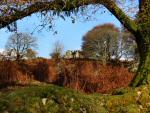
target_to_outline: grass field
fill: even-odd
[[[45,85],[30,86],[22,87],[11,87],[7,90],[1,90],[0,95],[0,113],[149,113],[150,111],[150,86],[143,86],[133,89],[134,88],[119,89],[115,91],[110,94],[87,94],[75,91],[75,90],[65,88],[52,85],[48,84],[50,85],[45,84]]]

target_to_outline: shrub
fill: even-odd
[[[91,61],[85,60],[87,61],[77,60],[68,60],[61,62],[61,70],[57,79],[56,84],[57,84],[68,87],[78,90],[86,92],[96,92],[105,93],[113,90],[118,88],[127,87],[130,83],[134,76],[134,74],[128,71],[128,69],[123,67],[108,65],[102,65],[100,62],[96,61]]]

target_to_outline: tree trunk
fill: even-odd
[[[132,83],[132,86],[136,87],[137,86],[145,84],[150,84],[150,41],[144,40],[146,41],[140,40],[138,41],[141,43],[137,43],[139,50],[140,59],[140,63],[138,69],[138,70],[134,79]],[[149,36],[146,37],[148,38],[142,37],[146,39],[150,38],[150,34]]]
[[[140,62],[137,73],[132,83],[132,86],[138,86],[144,84],[150,84],[150,0],[140,0],[139,11],[137,19],[138,27],[137,33],[133,34],[135,35],[138,48],[140,57]]]

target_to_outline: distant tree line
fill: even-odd
[[[129,61],[138,61],[139,57],[137,47],[135,40],[135,38],[127,29],[123,28],[120,29],[118,28],[114,25],[110,23],[106,23],[108,24],[99,25],[95,27],[84,35],[82,39],[82,50],[75,50],[71,51],[71,50],[66,51],[65,55],[63,55],[64,51],[64,45],[60,41],[56,41],[53,46],[53,50],[51,54],[51,58],[57,59],[64,58],[69,59],[73,58],[75,59],[80,58],[97,60],[101,61],[104,64],[106,64],[113,60],[113,62],[116,61],[124,60]]]

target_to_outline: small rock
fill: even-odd
[[[74,102],[74,98],[71,98],[71,102]]]
[[[141,91],[137,91],[137,95],[139,96],[136,97],[136,101],[137,99],[138,101],[141,96],[142,92]]]
[[[46,105],[47,98],[42,98],[42,101],[43,105]]]
[[[140,91],[137,92],[138,96],[141,96],[142,92]]]
[[[143,106],[141,105],[138,106],[140,107],[138,108],[143,109]]]

